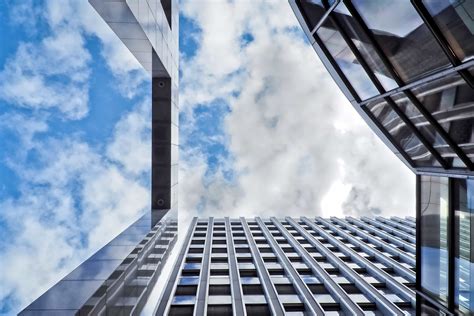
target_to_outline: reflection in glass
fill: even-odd
[[[348,80],[357,93],[360,99],[364,100],[377,94],[378,92],[365,71],[357,60],[333,22],[329,18],[317,32],[317,34]]]
[[[377,0],[378,1],[353,0],[353,4],[360,14],[369,28],[370,28],[375,39],[382,48],[396,70],[404,81],[411,81],[419,78],[426,74],[449,65],[449,62],[427,27],[409,1]]]
[[[336,8],[332,16],[339,21],[340,25],[342,26],[369,66],[372,71],[385,89],[387,91],[391,90],[397,87],[397,85],[380,59],[375,51],[368,38],[360,26],[350,13],[347,8],[342,2]]]
[[[371,103],[367,106],[379,123],[383,125],[387,132],[392,136],[394,140],[410,157],[417,166],[439,166],[439,163],[434,159],[432,155],[418,138],[404,122],[400,118],[384,100],[379,100]]]
[[[457,1],[435,0],[422,0],[425,6],[435,21],[454,52],[460,60],[465,60],[473,57],[474,53],[474,3],[471,1]]]
[[[174,304],[179,305],[177,304],[184,305],[190,305],[194,304],[196,300],[196,296],[192,295],[175,295],[173,299],[172,304]]]
[[[456,73],[419,87],[413,90],[413,92],[423,105],[441,125],[450,136],[454,142],[460,146],[472,161],[474,160],[474,89],[468,86],[462,78]]]
[[[451,166],[458,167],[465,167],[464,163],[463,163],[451,149],[451,148],[444,140],[435,129],[424,117],[408,98],[406,96],[403,92],[392,96],[399,109],[403,111],[410,120],[417,128],[424,137],[440,154]]]
[[[300,0],[302,12],[304,13],[309,30],[312,31],[324,14],[325,12],[324,6],[322,4],[322,0]]]
[[[446,305],[448,292],[448,253],[447,244],[448,205],[449,195],[448,178],[444,177],[425,176],[421,176],[420,204],[421,215],[420,222],[420,236],[421,254],[419,259],[421,262],[421,286],[424,292],[442,303]]]
[[[453,198],[453,206],[455,214],[454,233],[455,238],[454,242],[455,270],[455,303],[458,308],[460,313],[466,314],[470,313],[474,313],[474,220],[474,180],[458,179],[453,179],[453,187],[454,191]]]

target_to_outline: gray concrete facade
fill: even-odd
[[[270,218],[265,219],[257,217],[248,219],[242,218],[194,218],[189,228],[178,258],[155,311],[155,315],[352,315],[414,315],[416,306],[415,295],[415,263],[410,260],[402,261],[401,257],[415,258],[409,247],[403,248],[396,243],[403,241],[413,248],[411,241],[405,241],[386,225],[378,225],[389,222],[398,228],[407,230],[406,235],[415,236],[413,218],[377,218],[370,222],[355,221],[350,218]],[[389,248],[384,248],[379,242]]]

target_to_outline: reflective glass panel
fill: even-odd
[[[368,38],[357,22],[352,16],[343,3],[340,3],[336,8],[332,16],[337,19],[361,54],[369,66],[372,71],[385,89],[387,91],[391,90],[397,87],[397,85],[380,59],[375,51]]]
[[[393,138],[396,143],[405,151],[417,166],[439,166],[439,163],[434,159],[432,155],[418,138],[411,130],[390,107],[385,100],[379,100],[369,103],[367,106],[377,120]]]
[[[447,245],[448,204],[449,196],[448,178],[444,177],[420,176],[421,181],[420,185],[421,189],[419,202],[421,211],[420,225],[421,237],[420,243],[421,249],[421,281],[422,290],[427,294],[444,304],[447,302],[448,288],[448,254]]]
[[[317,32],[318,35],[337,64],[358,95],[362,100],[367,99],[379,93],[365,71],[359,63],[333,22],[329,18]]]
[[[474,53],[474,1],[458,1],[436,0],[423,0],[424,5],[430,13],[440,29],[449,43],[452,49],[460,60],[464,60],[473,57]]]
[[[325,13],[325,10],[321,0],[301,0],[300,2],[302,11],[308,25],[309,30],[312,31],[317,24]]]
[[[458,179],[453,179],[454,184],[453,205],[455,214],[454,233],[455,238],[454,242],[455,270],[455,303],[458,308],[460,313],[465,314],[474,313],[474,180]]]
[[[449,62],[427,27],[422,20],[412,5],[410,1],[379,0],[375,1],[358,0],[354,0],[353,3],[356,8],[371,31],[374,38],[382,48],[385,53],[398,73],[404,81],[411,81],[436,70],[449,65]]]
[[[470,158],[474,162],[474,89],[468,86],[462,78],[456,73],[414,89],[413,92],[423,105],[449,134],[453,141],[459,145]]]
[[[430,124],[413,104],[406,96],[404,93],[398,93],[400,94],[393,95],[392,98],[397,105],[416,126],[420,132],[425,138],[441,155],[451,166],[458,167],[465,167],[464,163],[460,160],[431,124]]]

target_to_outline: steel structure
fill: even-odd
[[[415,220],[411,218],[402,219],[397,217],[372,219],[308,218],[264,219],[257,217],[253,219],[235,219],[225,218],[193,219],[174,267],[154,315],[271,315],[295,314],[318,315],[402,315],[415,313],[415,247],[413,241]]]
[[[474,26],[474,1],[457,0],[288,0],[310,42],[326,68],[357,111],[372,129],[397,156],[417,175],[417,217],[416,228],[417,280],[416,284],[418,308],[419,313],[474,314],[474,246],[471,241],[474,236]],[[414,229],[401,228],[382,221],[375,226],[385,229],[391,228],[394,235],[405,240],[396,240],[399,248],[416,241],[413,235],[408,239],[402,237]],[[365,219],[359,224],[372,225],[376,222]]]

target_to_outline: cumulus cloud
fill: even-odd
[[[14,121],[23,123],[24,129],[18,130],[13,126],[2,125],[2,129],[12,129],[16,133],[20,133],[27,128],[31,136],[21,138],[22,143],[17,152],[13,153],[9,164],[19,177],[21,183],[19,196],[8,198],[0,202],[0,222],[8,227],[11,236],[1,242],[2,257],[0,270],[10,272],[0,276],[1,289],[0,300],[13,296],[12,302],[18,307],[24,306],[55,283],[79,263],[114,237],[132,221],[149,209],[149,185],[140,175],[149,173],[150,155],[146,156],[147,162],[130,166],[125,162],[118,162],[110,155],[105,154],[75,136],[60,138],[44,135],[40,142],[32,140],[31,133],[43,133],[46,129],[43,123],[36,124],[31,120],[17,116]],[[109,144],[127,144],[129,150],[139,152],[144,147],[150,147],[149,138],[142,136],[149,126],[145,124],[135,129],[135,133],[129,134],[126,127],[135,120],[146,121],[149,117],[142,104],[138,104],[136,108],[123,116],[117,123],[116,131]],[[36,158],[35,163],[30,166],[28,156],[34,154]]]
[[[231,216],[284,216],[289,214],[315,216],[414,214],[414,176],[385,146],[368,128],[339,90],[311,47],[303,37],[296,19],[287,3],[279,1],[253,2],[240,1],[214,2],[201,2],[187,1],[182,6],[183,14],[199,28],[197,51],[189,57],[184,56],[181,64],[183,71],[180,100],[183,111],[182,146],[194,143],[192,131],[202,127],[197,123],[202,112],[196,108],[213,107],[216,102],[225,102],[230,107],[222,125],[223,143],[229,151],[229,158],[212,172],[209,172],[208,156],[198,147],[181,149],[180,212],[191,213],[197,211],[202,215],[219,215],[224,211]],[[225,176],[230,164],[235,176],[231,181]],[[243,43],[243,36],[251,39]]]
[[[11,104],[35,110],[55,108],[63,114],[67,119],[80,119],[86,116],[88,112],[88,87],[87,80],[89,76],[88,63],[90,59],[90,55],[84,47],[84,41],[81,35],[76,31],[61,29],[54,34],[43,39],[39,44],[25,43],[20,44],[14,57],[7,61],[4,68],[0,73],[0,97]]]
[[[109,139],[104,138],[104,144],[92,145],[86,141],[87,131],[65,135],[51,129],[52,124],[71,120],[82,121],[90,111],[89,94],[93,63],[103,60],[115,79],[111,83],[124,97],[131,98],[145,91],[139,88],[150,79],[133,56],[86,1],[51,1],[40,2],[8,3],[10,25],[32,29],[18,45],[15,51],[0,68],[0,99],[3,103],[0,118],[0,135],[8,137],[1,143],[9,146],[10,152],[2,157],[2,162],[15,179],[15,194],[4,194],[0,203],[0,248],[1,254],[0,271],[10,271],[0,275],[0,313],[11,314],[19,310],[60,279],[76,265],[103,245],[150,208],[149,184],[151,159],[150,99],[146,97],[131,110],[124,113],[115,126]],[[91,39],[99,41],[102,58],[89,47]]]

